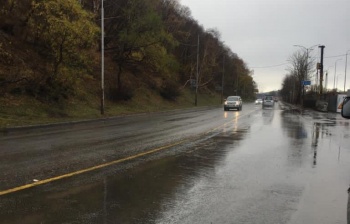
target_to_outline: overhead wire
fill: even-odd
[[[269,68],[277,67],[281,66],[289,64],[290,63],[280,63],[282,64],[273,65],[265,66],[261,66],[249,67],[252,69]],[[340,54],[342,55],[328,56],[323,58],[334,58],[339,57],[346,56],[346,54]],[[315,58],[319,58],[317,57],[312,57]]]
[[[252,69],[259,68],[269,68],[282,66],[287,64],[289,63],[281,63],[283,64],[273,65],[267,66],[255,67],[251,67]]]

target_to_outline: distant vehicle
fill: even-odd
[[[258,104],[262,104],[263,100],[261,99],[257,99],[255,102],[256,106]]]
[[[238,111],[242,110],[242,100],[240,96],[228,96],[226,100],[225,99],[224,107],[224,111],[226,111],[232,109],[237,109]]]
[[[274,97],[274,101],[277,102],[278,102],[278,98],[276,97]]]
[[[264,96],[262,104],[262,108],[264,109],[266,107],[274,107],[274,102],[275,104],[274,98],[273,96],[267,95],[265,96]]]

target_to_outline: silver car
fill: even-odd
[[[262,106],[263,110],[265,107],[274,107],[275,101],[274,102],[274,97],[272,96],[267,95],[267,97],[266,95],[263,99]]]
[[[230,96],[225,100],[224,107],[224,111],[226,111],[232,109],[237,109],[238,111],[242,110],[242,100],[240,96]]]
[[[258,104],[262,104],[263,100],[261,99],[257,99],[255,102],[256,106]]]

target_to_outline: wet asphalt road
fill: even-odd
[[[0,136],[0,223],[224,223],[258,223],[319,224],[346,223],[348,196],[347,192],[350,182],[350,120],[342,119],[340,115],[305,111],[301,113],[281,104],[272,109],[261,110],[261,106],[245,104],[243,110],[224,112],[222,108],[209,108],[136,116],[131,116],[86,123],[36,129],[12,130]],[[29,187],[22,190],[20,186]],[[58,180],[51,179],[59,176]]]

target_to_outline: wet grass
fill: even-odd
[[[141,88],[135,91],[135,95],[130,101],[120,102],[113,102],[105,99],[105,115],[100,115],[100,101],[99,96],[87,95],[83,97],[71,99],[65,103],[59,104],[49,104],[24,96],[7,96],[0,99],[0,128],[23,126],[41,124],[45,124],[93,119],[122,115],[172,110],[194,107],[194,92],[189,90],[183,90],[181,96],[175,101],[169,101],[162,98],[162,97],[148,89]],[[212,93],[198,93],[198,106],[220,106],[220,95]]]

